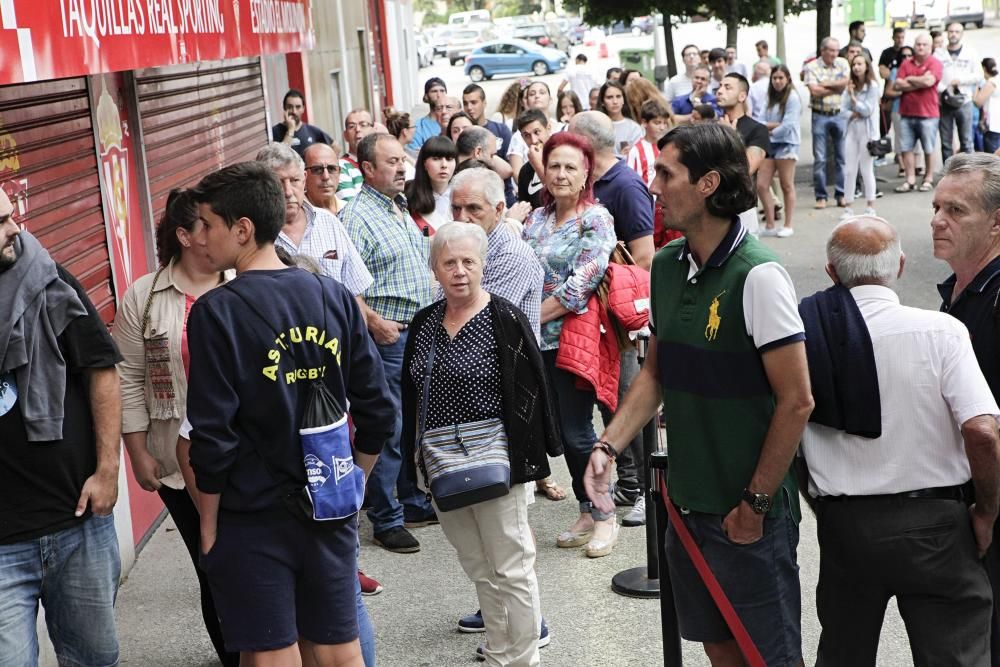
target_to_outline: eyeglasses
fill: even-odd
[[[368,121],[362,121],[360,122],[349,122],[345,124],[345,129],[348,130],[372,128],[374,123]]]
[[[339,164],[331,164],[329,165],[317,165],[306,167],[306,171],[315,176],[322,176],[326,172],[332,175],[337,174],[342,170]]]

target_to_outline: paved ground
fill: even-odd
[[[540,498],[529,511],[539,542],[538,570],[544,611],[552,632],[552,644],[541,653],[546,664],[572,666],[595,664],[629,666],[660,664],[661,649],[657,601],[623,598],[610,592],[610,579],[618,571],[645,563],[644,530],[623,528],[620,545],[610,557],[590,561],[579,551],[555,548],[554,537],[573,520],[574,501],[551,502]],[[371,544],[369,523],[363,522],[362,566],[386,586],[384,593],[367,599],[377,630],[379,663],[393,667],[471,665],[479,636],[462,635],[455,630],[455,619],[476,609],[475,592],[461,571],[453,551],[437,526],[415,531],[424,548],[415,555],[392,555]],[[194,666],[214,664],[211,649],[200,622],[195,581],[180,539],[168,518],[140,554],[136,565],[120,591],[118,611],[125,663],[146,666]],[[889,194],[878,202],[879,211],[898,226],[908,258],[907,271],[898,285],[904,304],[935,308],[934,283],[948,273],[945,265],[932,258],[929,238],[930,194],[913,193],[904,195]],[[825,237],[840,215],[837,208],[814,212],[808,187],[800,185],[795,237],[764,240],[780,253],[802,296],[828,285],[822,268]],[[814,609],[814,591],[819,568],[814,523],[807,517],[802,525],[799,557],[803,595],[803,638],[807,664],[813,664],[820,630]],[[879,664],[894,667],[910,664],[907,641],[897,614],[891,609],[884,631]],[[697,645],[686,645],[685,664],[707,665]],[[569,477],[562,459],[554,462],[557,479],[568,488]],[[889,168],[890,183],[881,186],[888,191],[897,181]]]
[[[538,572],[545,616],[552,631],[552,644],[541,652],[545,664],[576,667],[582,665],[642,666],[662,664],[657,601],[623,598],[610,591],[611,576],[624,569],[645,563],[644,530],[623,528],[618,549],[609,557],[590,561],[578,550],[559,550],[554,545],[555,536],[575,518],[573,500],[554,503],[540,498],[529,512],[539,541]],[[367,600],[376,627],[379,663],[390,667],[474,665],[473,652],[481,637],[457,633],[454,620],[476,608],[475,593],[462,572],[453,551],[437,526],[415,531],[424,548],[416,555],[392,555],[371,544],[369,523],[363,521],[361,565],[387,587],[383,593]],[[119,595],[118,616],[125,665],[190,667],[216,664],[201,623],[195,579],[179,536],[168,518],[141,553]],[[929,231],[931,194],[894,195],[890,191],[898,182],[893,168],[885,168],[880,175],[889,180],[879,186],[889,194],[878,202],[877,210],[898,227],[907,257],[907,271],[897,286],[904,304],[930,308],[938,306],[934,283],[946,276],[948,267],[932,258]],[[824,243],[840,212],[837,208],[813,211],[811,187],[800,182],[795,237],[764,240],[778,251],[793,278],[800,297],[826,287]],[[808,517],[802,522],[799,554],[803,600],[803,641],[806,664],[813,664],[820,631],[813,602],[819,562],[814,522]],[[903,626],[891,604],[882,636],[879,665],[896,667],[912,664]],[[675,43],[722,43],[725,33],[708,23],[682,27]],[[800,61],[813,31],[808,17],[789,21],[790,59]],[[442,61],[420,74],[445,73],[450,86],[465,85],[460,69]],[[740,30],[741,53],[750,53],[750,45],[761,36],[773,40],[771,29],[752,28]],[[708,665],[698,646],[685,645],[685,665]],[[997,34],[989,29],[967,33],[987,56],[987,40]],[[888,30],[871,27],[867,42],[873,50],[888,38]],[[569,476],[562,460],[554,461],[555,477],[568,488]],[[616,38],[617,48],[632,44],[630,37]],[[506,82],[489,82],[502,89]],[[488,100],[496,99],[488,88]]]

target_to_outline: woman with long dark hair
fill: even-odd
[[[550,137],[543,147],[544,177],[543,207],[534,210],[525,222],[523,237],[536,253],[544,271],[541,311],[541,351],[557,400],[564,449],[579,509],[579,516],[569,529],[558,536],[556,545],[562,548],[586,546],[587,557],[600,557],[610,554],[618,538],[618,525],[614,513],[603,513],[592,505],[583,486],[583,475],[596,437],[592,423],[596,395],[593,389],[580,389],[576,383],[577,376],[556,366],[563,321],[568,313],[586,311],[588,301],[603,279],[616,239],[613,219],[605,207],[597,203],[593,195],[594,153],[590,142],[580,135],[563,131]]]
[[[641,127],[632,119],[632,112],[626,101],[625,87],[620,83],[613,81],[607,81],[601,88],[599,93],[597,110],[606,114],[613,123],[615,135],[615,153],[620,157],[626,156],[631,147],[643,137],[644,133]]]
[[[443,134],[454,142],[457,142],[458,137],[464,129],[475,126],[475,123],[467,113],[463,112],[457,112],[450,119]]]
[[[204,247],[197,241],[204,231],[197,208],[187,190],[173,190],[168,197],[164,215],[155,232],[159,269],[136,280],[125,293],[112,333],[124,359],[118,366],[122,395],[122,435],[136,481],[143,490],[157,493],[169,512],[185,544],[199,582],[203,622],[221,663],[227,667],[235,667],[240,661],[239,653],[226,652],[211,589],[198,564],[200,553],[200,517],[193,498],[198,491],[186,486],[180,466],[188,464],[177,457],[178,432],[185,417],[188,374],[187,318],[196,299],[225,281],[225,276],[212,268]]]
[[[847,121],[844,143],[845,165],[844,183],[845,187],[845,208],[840,219],[853,217],[854,186],[860,169],[867,205],[864,215],[875,215],[876,183],[874,171],[874,158],[867,149],[868,142],[879,138],[878,115],[880,107],[880,92],[871,63],[863,53],[854,56],[851,62],[851,73],[847,87],[842,95],[841,114]]]
[[[410,214],[416,223],[427,235],[431,235],[436,228],[451,220],[450,195],[450,182],[455,170],[458,153],[454,143],[444,135],[431,138],[422,146],[417,159],[415,177],[406,184],[404,192],[406,197]]]
[[[764,120],[770,134],[772,156],[762,161],[757,178],[757,190],[764,207],[765,217],[765,227],[761,232],[761,236],[772,236],[787,237],[793,234],[792,219],[796,201],[794,177],[800,144],[800,120],[802,103],[793,83],[789,68],[782,63],[774,68],[770,76]],[[775,228],[776,204],[770,186],[776,171],[784,199],[785,218],[783,228]]]
[[[563,123],[567,123],[571,120],[573,116],[583,111],[582,103],[576,93],[571,90],[566,90],[558,94],[556,108],[559,121]]]

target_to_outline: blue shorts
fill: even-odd
[[[230,651],[263,651],[283,648],[296,643],[300,637],[318,644],[342,644],[358,639],[358,608],[356,602],[357,570],[357,522],[354,518],[334,524],[311,522],[289,515],[260,517],[255,515],[239,516],[220,512],[217,541],[208,553],[201,556],[200,563],[212,590],[226,648]]]
[[[800,618],[801,602],[797,560],[798,527],[785,501],[778,517],[766,517],[761,541],[748,545],[737,545],[729,541],[721,529],[724,516],[681,510],[681,515],[692,536],[768,666],[779,667],[796,665],[802,659]],[[732,635],[673,528],[670,524],[666,530],[665,547],[675,605],[678,613],[680,632],[685,639],[706,643],[716,643],[732,640]]]
[[[773,142],[772,140],[771,145],[772,159],[779,160],[798,160],[799,144],[780,142]]]
[[[939,119],[902,116],[900,120],[900,152],[912,152],[918,140],[924,153],[929,154],[934,150],[939,126]]]

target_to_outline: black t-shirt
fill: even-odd
[[[18,389],[13,372],[0,376],[0,536],[0,544],[9,544],[34,539],[69,528],[89,516],[89,512],[77,519],[74,514],[83,484],[96,468],[96,452],[87,378],[83,370],[114,366],[121,358],[107,328],[79,282],[59,265],[59,277],[75,289],[88,314],[71,322],[58,340],[66,364],[67,376],[62,440],[47,442],[28,442],[17,395]]]
[[[332,138],[319,128],[303,122],[294,134],[294,137],[290,145],[301,157],[304,157],[304,153],[307,148],[315,143],[323,143],[329,145],[333,143]],[[272,131],[272,139],[276,142],[282,142],[287,132],[287,128],[282,122],[273,126]]]
[[[882,51],[878,64],[880,66],[884,66],[891,70],[898,67],[901,62],[901,53],[902,47],[898,48],[891,46]]]
[[[737,120],[736,129],[746,147],[760,147],[764,152],[766,157],[771,157],[772,153],[768,129],[764,124],[758,122],[748,116],[745,115]]]
[[[526,161],[519,172],[518,179],[517,200],[529,202],[533,209],[543,206],[542,198],[542,194],[544,187],[531,163]]]
[[[998,294],[1000,290],[1000,257],[992,260],[965,289],[956,301],[951,302],[951,297],[955,283],[955,275],[938,285],[938,290],[942,300],[941,310],[950,314],[965,324],[969,331],[975,356],[995,398],[1000,398],[1000,313],[997,306]]]

